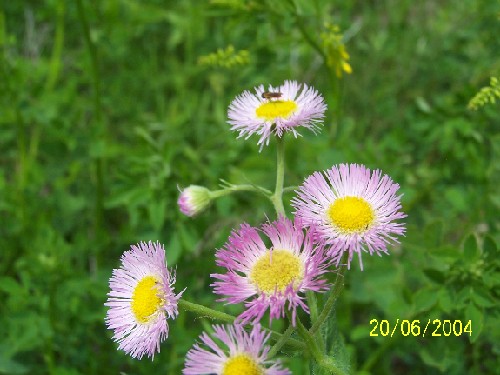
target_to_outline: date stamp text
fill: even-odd
[[[414,320],[402,320],[398,319],[392,323],[386,320],[371,319],[369,323],[372,328],[370,332],[370,336],[388,336],[392,337],[396,334],[400,334],[404,336],[419,336],[424,337],[428,336],[437,337],[459,336],[467,334],[472,335],[472,324],[471,320],[463,322],[460,320],[435,319],[433,320],[429,319],[422,322],[418,319]]]

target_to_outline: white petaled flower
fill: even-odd
[[[295,81],[286,81],[280,87],[269,86],[267,92],[262,84],[255,88],[255,95],[247,90],[233,100],[229,107],[228,116],[231,129],[239,132],[239,136],[248,139],[251,135],[256,134],[260,136],[258,143],[261,151],[263,146],[268,144],[272,134],[282,137],[285,132],[291,132],[296,138],[299,134],[297,128],[302,127],[312,130],[315,134],[319,129],[324,117],[324,113],[327,107],[322,96],[312,87],[305,84],[300,84]]]
[[[176,295],[174,293],[175,273],[168,270],[165,259],[165,250],[159,242],[155,243],[149,242],[131,246],[131,250],[125,252],[121,258],[122,266],[118,269],[114,269],[110,282],[110,288],[109,297],[105,305],[109,307],[106,318],[108,328],[114,330],[113,339],[120,344],[118,348],[135,358],[141,359],[144,355],[153,358],[155,353],[160,351],[160,342],[167,338],[169,329],[166,318],[174,318],[178,315],[177,303],[183,292]]]
[[[303,221],[304,225],[315,228],[320,240],[328,246],[328,253],[338,265],[344,252],[348,252],[348,263],[349,267],[354,253],[358,254],[361,269],[363,269],[361,255],[362,251],[368,251],[370,255],[375,254],[388,253],[387,244],[398,243],[397,236],[403,235],[405,231],[404,223],[394,222],[407,216],[401,210],[400,195],[396,195],[400,187],[389,176],[385,175],[379,170],[372,171],[364,166],[355,164],[341,164],[321,173],[317,172],[306,178],[303,184],[296,190],[297,196],[292,199],[292,205],[295,209],[294,214]]]
[[[261,231],[270,241],[272,245],[269,249],[261,238],[257,229],[243,223],[239,229],[232,232],[224,247],[216,252],[216,263],[226,269],[226,273],[210,275],[217,280],[212,284],[215,293],[224,296],[219,300],[234,304],[244,302],[246,310],[237,318],[242,323],[257,323],[269,309],[270,319],[283,318],[286,309],[291,312],[293,325],[294,325],[298,306],[309,314],[309,309],[304,300],[304,294],[308,291],[321,292],[329,288],[324,276],[332,262],[330,258],[326,256],[323,246],[313,244],[313,231],[305,231],[299,221],[281,217],[277,220],[262,225]]]
[[[209,374],[224,375],[289,375],[292,373],[287,369],[283,369],[279,360],[268,360],[267,357],[270,347],[266,344],[270,334],[266,334],[261,328],[259,324],[255,324],[250,332],[246,332],[242,325],[234,325],[225,327],[216,325],[212,326],[215,332],[211,337],[204,332],[200,337],[201,341],[207,349],[197,344],[187,353],[185,365],[183,372],[184,375],[205,375]],[[221,341],[228,350],[224,350],[211,338],[213,337]]]

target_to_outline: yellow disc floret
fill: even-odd
[[[250,274],[250,279],[259,289],[267,294],[273,294],[275,290],[283,292],[292,281],[296,287],[301,281],[303,277],[303,264],[299,258],[289,251],[283,250],[268,251],[255,264]]]
[[[288,118],[297,108],[297,104],[293,101],[282,101],[271,101],[262,103],[256,110],[257,117],[265,119],[267,121],[273,121],[277,118]]]
[[[252,358],[245,354],[238,354],[227,361],[224,366],[223,370],[222,375],[263,375],[264,373],[261,367]]]
[[[349,196],[337,199],[330,205],[327,211],[328,216],[333,224],[342,232],[349,233],[360,233],[366,231],[373,222],[375,218],[375,214],[370,204],[365,199],[358,197]]]
[[[136,319],[141,323],[147,323],[153,314],[157,312],[163,301],[158,295],[157,280],[154,276],[146,276],[139,281],[133,292],[132,297],[131,307]]]

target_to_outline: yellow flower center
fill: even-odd
[[[292,281],[296,287],[301,281],[303,277],[303,265],[299,258],[289,251],[283,250],[274,250],[272,251],[267,251],[256,263],[250,273],[250,279],[259,289],[267,294],[273,294],[275,290],[283,292]]]
[[[297,108],[297,104],[293,101],[271,101],[262,103],[256,110],[256,115],[260,118],[262,118],[268,121],[274,121],[277,117],[285,118],[289,117]]]
[[[131,308],[137,320],[141,323],[147,323],[152,315],[157,312],[164,301],[158,296],[157,279],[152,276],[147,276],[141,279],[135,288],[132,297]]]
[[[347,233],[358,233],[363,232],[368,229],[375,219],[375,214],[370,204],[365,199],[358,197],[349,196],[337,199],[330,205],[327,211],[328,216],[333,224],[341,231]]]
[[[239,354],[229,359],[225,364],[223,370],[222,375],[263,375],[264,373],[262,369],[256,362],[246,354]]]

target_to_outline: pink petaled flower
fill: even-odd
[[[210,190],[202,186],[195,185],[191,185],[186,188],[182,190],[177,202],[180,210],[184,215],[191,217],[195,216],[200,213],[210,205],[212,199]]]
[[[300,135],[296,129],[300,126],[311,129],[315,134],[323,120],[326,105],[322,96],[313,88],[305,84],[303,86],[295,81],[285,81],[283,85],[275,88],[270,85],[267,92],[262,84],[255,88],[256,95],[247,90],[234,99],[228,109],[229,124],[232,125],[231,129],[239,132],[239,136],[247,139],[253,134],[257,134],[261,137],[258,142],[261,151],[264,144],[268,145],[271,134],[275,134],[280,138],[285,132],[290,131],[296,137]]]
[[[167,318],[174,318],[178,315],[177,302],[183,292],[176,295],[174,293],[175,274],[167,269],[163,244],[149,242],[131,246],[131,250],[125,252],[121,258],[122,266],[118,269],[114,269],[110,282],[110,288],[109,297],[105,305],[109,307],[106,318],[108,328],[114,330],[113,339],[120,344],[118,350],[123,350],[135,358],[141,359],[143,355],[153,358],[155,353],[160,351],[160,342],[168,337],[168,328]]]
[[[267,355],[270,349],[269,345],[265,345],[270,335],[265,333],[258,324],[253,327],[250,333],[246,332],[242,326],[236,325],[224,327],[216,325],[212,326],[215,332],[212,336],[219,340],[229,349],[229,353],[225,350],[221,349],[217,343],[208,335],[204,332],[200,337],[201,341],[209,350],[202,348],[199,344],[195,344],[193,348],[187,353],[185,367],[183,371],[183,375],[205,375],[209,374],[224,375],[288,375],[292,373],[287,369],[283,369],[279,360],[273,361],[267,359]]]
[[[255,228],[243,223],[238,231],[233,231],[228,241],[223,248],[218,250],[216,254],[216,263],[227,269],[227,273],[210,275],[219,280],[212,284],[215,293],[226,296],[219,300],[234,304],[245,302],[246,309],[238,318],[243,324],[250,321],[258,322],[269,307],[270,313],[270,320],[284,316],[287,301],[288,309],[292,311],[292,324],[295,324],[296,310],[299,305],[304,311],[309,312],[308,307],[299,294],[308,290],[320,292],[329,288],[325,280],[318,277],[326,272],[332,260],[327,257],[322,246],[313,244],[311,230],[305,233],[299,222],[294,222],[281,216],[277,221],[262,225],[262,232],[270,239],[272,246],[268,249]]]
[[[372,171],[364,166],[355,164],[341,164],[322,173],[316,172],[307,178],[297,191],[297,195],[292,201],[292,205],[295,209],[295,215],[303,220],[304,225],[316,228],[319,237],[328,247],[328,255],[332,257],[337,264],[341,261],[344,251],[349,253],[348,261],[349,267],[354,253],[358,253],[361,270],[362,268],[361,250],[367,251],[371,254],[388,253],[387,245],[393,243],[399,243],[396,236],[404,234],[405,230],[404,224],[393,221],[407,217],[401,210],[400,195],[396,195],[400,186],[379,170]]]

